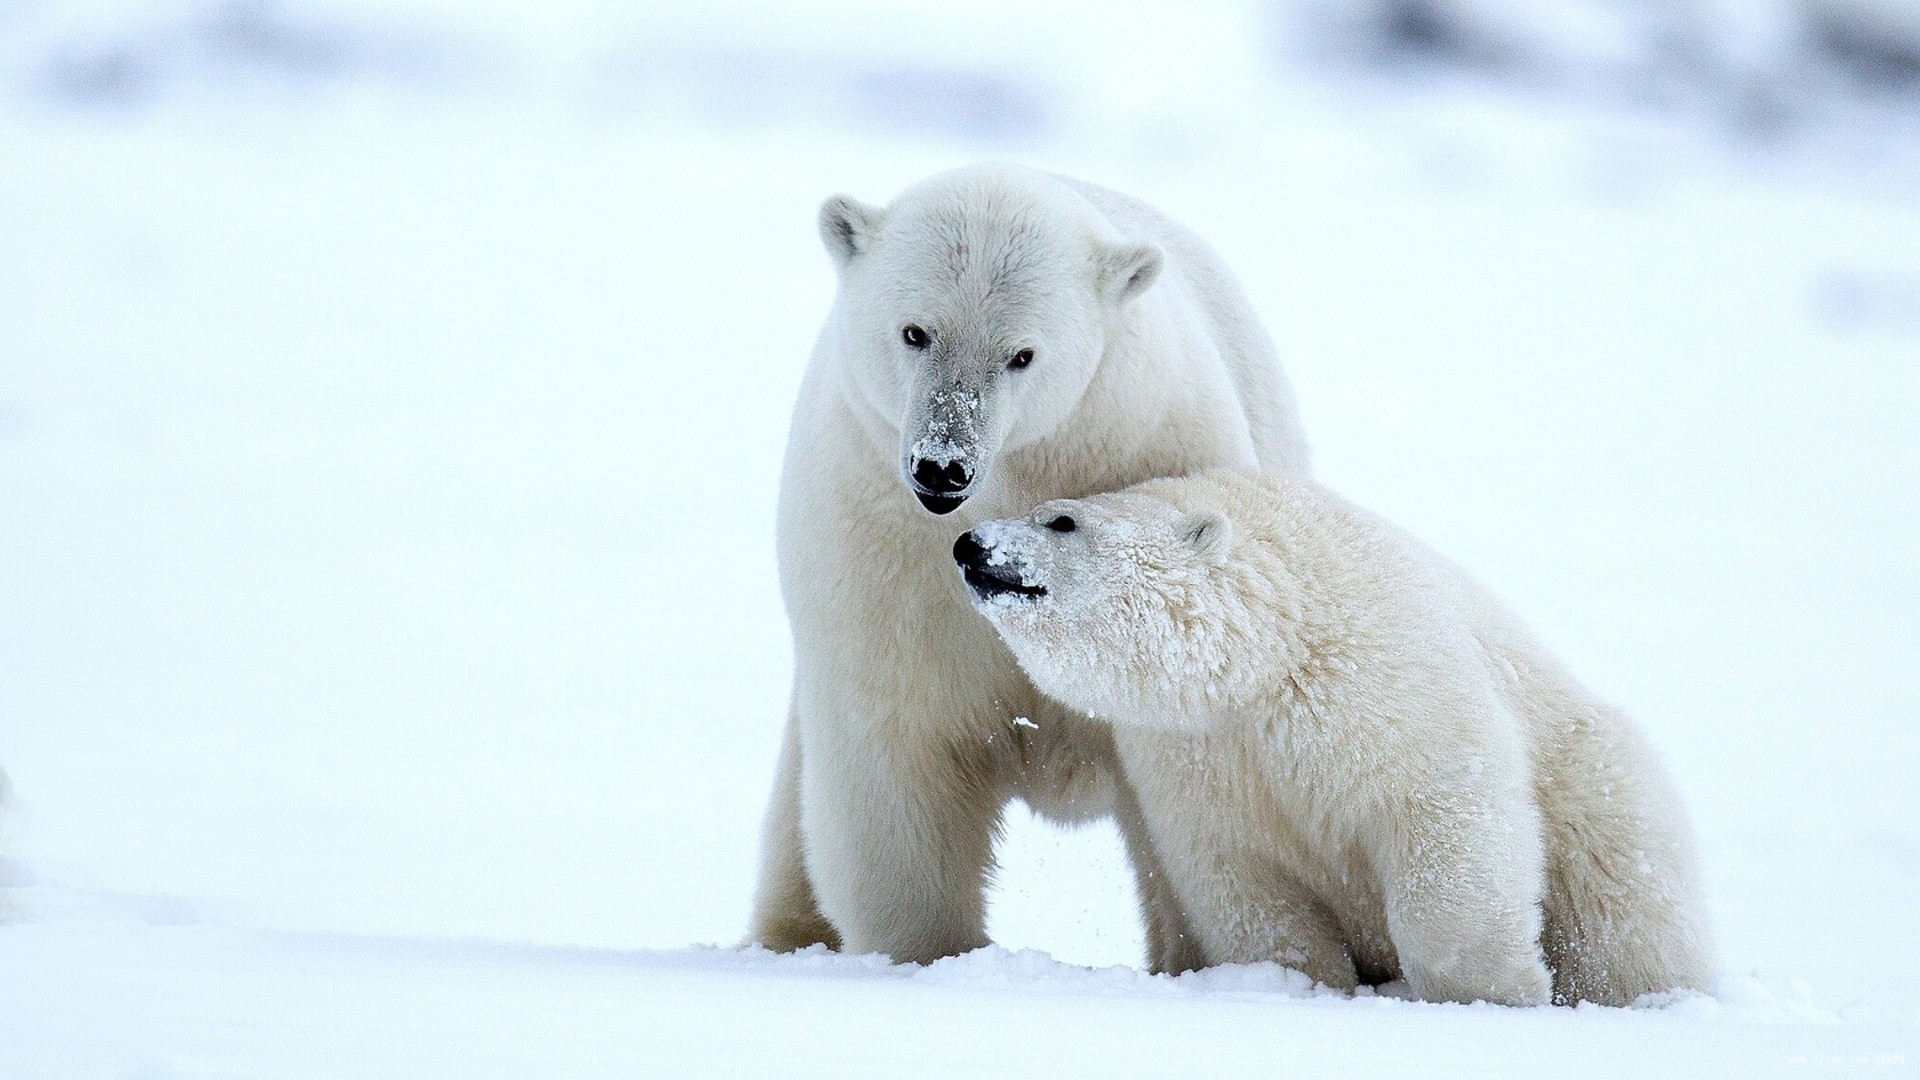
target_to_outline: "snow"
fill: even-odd
[[[1722,1001],[1697,996],[1662,1008],[1525,1010],[1418,1003],[1369,992],[1349,999],[1274,965],[1222,968],[1168,979],[1120,967],[1089,969],[996,947],[921,968],[816,951],[783,958],[756,950],[639,951],[327,936],[190,927],[162,934],[124,926],[51,927],[9,947],[9,959],[37,973],[33,994],[2,988],[8,1022],[37,1037],[10,1045],[13,1075],[174,1077],[279,1076],[428,1077],[702,1075],[974,1075],[990,1073],[1129,1075],[1184,1064],[1209,1076],[1270,1075],[1272,1070],[1417,1070],[1429,1076],[1487,1076],[1485,1065],[1577,1076],[1645,1073],[1754,1075],[1863,1058],[1893,1065],[1906,1031],[1848,1020],[1735,979],[1720,990]]]
[[[1788,138],[1761,141],[1707,107],[1649,108],[1459,76],[1417,82],[1291,66],[1271,53],[1264,7],[1125,5],[1084,44],[1084,13],[1045,14],[1013,42],[992,18],[840,0],[809,18],[776,4],[717,5],[699,15],[511,5],[69,6],[0,14],[0,761],[13,782],[0,844],[0,1077],[141,1077],[1088,1072],[1420,1069],[1423,1075],[1795,1073],[1905,1065],[1920,1027],[1911,897],[1920,894],[1919,689],[1907,673],[1920,628],[1920,154],[1898,104],[1825,95]],[[770,532],[788,409],[833,284],[812,215],[832,191],[877,201],[940,167],[1010,157],[1140,193],[1216,242],[1268,321],[1299,393],[1320,476],[1469,565],[1657,742],[1697,819],[1726,974],[1713,995],[1640,1010],[1501,1010],[1316,993],[1278,967],[1145,977],[1130,882],[1111,828],[1060,833],[1011,810],[989,927],[1000,948],[916,970],[867,958],[738,952],[789,672]],[[62,83],[75,57],[128,56],[129,83]],[[336,42],[332,67],[260,42]],[[1000,86],[984,114],[955,103],[953,87]],[[1579,19],[1553,14],[1536,32],[1586,42]]]

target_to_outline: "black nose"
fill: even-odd
[[[952,551],[954,560],[961,566],[978,568],[985,565],[986,549],[976,540],[973,531],[964,533],[955,541]]]
[[[966,465],[958,461],[950,461],[943,465],[930,459],[917,459],[913,464],[912,476],[915,483],[924,493],[940,496],[951,496],[968,488],[972,479],[971,471]]]

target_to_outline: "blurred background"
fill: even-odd
[[[1463,560],[1519,609],[1591,684],[1635,713],[1667,758],[1698,820],[1728,970],[1798,980],[1831,1006],[1876,1000],[1875,976],[1920,962],[1905,910],[1920,887],[1914,646],[1920,629],[1920,8],[1898,0],[1294,0],[1096,4],[463,2],[0,2],[0,759],[15,789],[0,831],[0,901],[15,919],[238,926],[635,948],[735,941],[744,930],[761,812],[783,717],[789,659],[772,558],[772,512],[789,405],[834,284],[812,218],[830,192],[881,201],[933,170],[1004,158],[1086,177],[1144,197],[1211,239],[1237,270],[1283,352],[1324,479]],[[1081,963],[1137,963],[1140,937],[1112,830],[1054,831],[1010,809],[991,921],[996,939]]]

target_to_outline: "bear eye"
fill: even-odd
[[[929,336],[925,330],[918,325],[908,324],[902,329],[902,338],[906,345],[917,350],[925,350],[929,343]]]
[[[1047,529],[1060,533],[1071,533],[1077,528],[1077,524],[1071,516],[1065,515],[1059,515],[1044,524]]]
[[[1014,354],[1006,366],[1011,370],[1018,370],[1023,369],[1030,365],[1034,358],[1034,351],[1030,348],[1023,348]]]

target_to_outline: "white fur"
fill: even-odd
[[[1040,598],[1008,593],[976,600],[1045,694],[1114,724],[1119,753],[1140,800],[1151,838],[1207,963],[1281,960],[1334,987],[1404,975],[1422,998],[1540,1004],[1550,999],[1624,1004],[1648,992],[1703,987],[1712,972],[1710,939],[1686,815],[1657,760],[1628,719],[1587,692],[1466,574],[1405,534],[1305,479],[1218,471],[1076,501],[1056,501],[976,531],[1000,575],[1047,590]]]
[[[840,274],[840,293],[821,333],[794,413],[778,509],[778,560],[795,649],[794,691],[774,790],[767,813],[752,938],[775,949],[826,942],[918,962],[984,945],[982,894],[1002,804],[1017,796],[1056,820],[1118,816],[1142,887],[1152,965],[1187,967],[1186,940],[1116,761],[1110,730],[1042,698],[954,580],[949,552],[956,537],[977,522],[1051,498],[1082,495],[1222,464],[1303,472],[1307,458],[1292,400],[1268,340],[1230,274],[1202,242],[1138,201],[1091,185],[1008,166],[984,165],[926,179],[883,209],[836,196],[821,207],[821,234]],[[965,503],[944,518],[925,511],[907,486],[914,456],[965,464],[973,478]],[[908,323],[928,332],[929,348],[915,350],[902,339]],[[1035,352],[1030,367],[1011,371],[1007,362],[1023,348]]]

